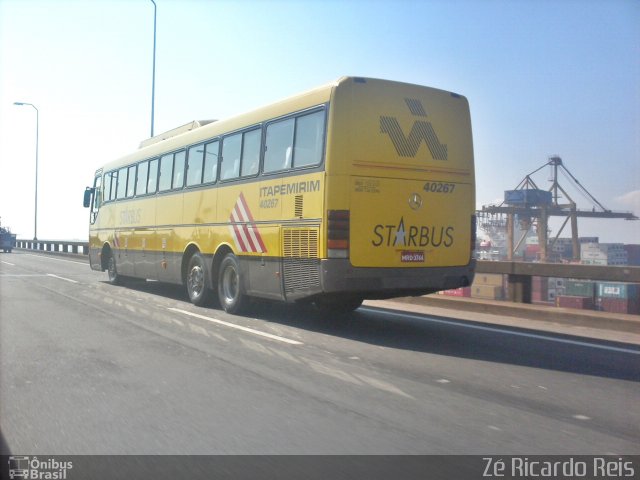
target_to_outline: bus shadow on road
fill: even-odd
[[[361,308],[350,314],[330,318],[318,312],[311,305],[297,306],[272,305],[262,305],[252,315],[263,320],[378,346],[445,356],[499,363],[625,380],[640,381],[640,349],[628,344],[601,341],[568,335],[556,334],[512,327],[505,327],[423,314],[373,307]]]
[[[347,314],[328,315],[320,312],[311,304],[286,304],[262,300],[253,300],[245,316],[271,323],[382,347],[453,357],[618,379],[640,381],[640,349],[632,345],[511,327],[506,327],[443,317],[368,306]],[[159,296],[181,302],[189,302],[184,287],[152,281],[132,281],[125,283],[128,289]],[[208,307],[215,314],[227,315],[213,301]],[[234,315],[229,315],[226,321],[233,321]]]

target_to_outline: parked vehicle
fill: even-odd
[[[12,234],[9,228],[0,227],[0,248],[5,252],[11,253],[12,249],[16,246],[16,234]]]

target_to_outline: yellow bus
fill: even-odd
[[[190,301],[199,306],[217,297],[225,312],[240,313],[254,297],[290,302],[314,302],[322,311],[345,312],[358,308],[363,300],[421,295],[471,284],[474,276],[475,215],[475,177],[469,105],[465,97],[454,93],[406,83],[358,77],[343,77],[336,81],[251,112],[220,121],[197,121],[144,141],[137,151],[97,169],[93,186],[86,189],[84,203],[90,209],[89,252],[91,269],[108,272],[109,282],[116,284],[129,276],[185,285]]]

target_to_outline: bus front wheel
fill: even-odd
[[[242,293],[241,280],[241,275],[237,257],[233,253],[228,253],[221,262],[219,270],[218,287],[218,295],[220,303],[225,312],[232,314],[237,314],[244,310],[248,303],[247,297]]]
[[[115,257],[112,252],[110,252],[107,261],[107,266],[108,280],[110,284],[115,285],[119,285],[122,281],[121,277],[117,271],[116,262]]]
[[[197,306],[202,306],[208,303],[211,297],[207,279],[208,273],[204,257],[198,252],[192,255],[189,261],[186,277],[186,284],[187,292],[192,303]]]

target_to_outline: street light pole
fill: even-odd
[[[37,241],[37,220],[38,198],[38,154],[39,132],[39,112],[37,108],[33,104],[25,102],[14,102],[14,105],[23,106],[30,106],[34,108],[36,112],[36,152],[35,159],[36,157],[35,170],[35,202],[34,225],[34,241]]]
[[[151,0],[154,6],[154,22],[153,45],[153,60],[152,83],[152,90],[151,113],[151,132],[150,137],[154,137],[154,116],[155,94],[155,81],[156,59],[156,19],[157,7],[155,1]]]

